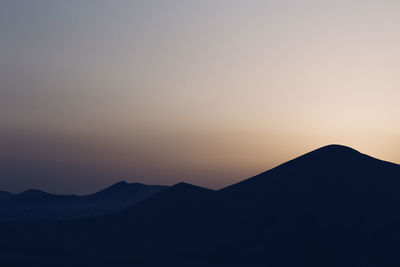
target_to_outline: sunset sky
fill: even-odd
[[[56,193],[89,193],[123,179],[129,182],[170,185],[182,181],[216,189],[249,177],[323,145],[337,143],[350,146],[364,153],[400,164],[400,0],[337,0],[333,1],[267,0],[262,1],[242,0],[172,0],[114,1],[3,0],[0,4],[0,190],[19,192],[29,188],[37,188]]]

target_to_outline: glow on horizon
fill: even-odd
[[[238,1],[234,0],[208,1],[39,1],[3,1],[0,5],[0,143],[1,147],[0,190],[20,191],[29,188],[40,188],[53,192],[90,192],[120,179],[155,184],[170,184],[183,181],[213,188],[219,188],[261,172],[318,147],[333,143],[348,145],[362,152],[385,160],[400,163],[400,89],[400,28],[400,3],[396,1],[281,1]]]

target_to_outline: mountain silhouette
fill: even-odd
[[[144,223],[148,224],[150,220],[155,221],[159,219],[165,221],[169,218],[177,218],[184,214],[195,213],[204,208],[206,202],[210,200],[215,195],[215,191],[213,190],[181,182],[136,204],[115,214],[106,217],[108,221],[116,221],[118,224],[122,219],[129,228],[132,223],[138,223],[138,218],[142,218]],[[184,216],[187,218],[192,216]],[[103,218],[99,218],[101,221]]]
[[[399,165],[379,160],[363,154],[351,148],[339,145],[329,145],[313,151],[281,165],[273,169],[223,189],[221,191],[225,193],[249,194],[258,192],[262,193],[271,192],[357,192],[400,192]]]
[[[113,185],[94,194],[82,196],[72,195],[60,195],[52,194],[38,190],[28,190],[16,195],[10,196],[3,200],[0,204],[0,220],[6,221],[11,220],[32,220],[55,219],[63,219],[86,218],[114,212],[130,206],[137,202],[142,200],[168,187],[165,186],[155,186],[136,183],[130,184],[122,181]]]
[[[8,204],[21,203],[44,202],[53,200],[54,201],[60,199],[72,199],[78,197],[75,195],[60,195],[52,194],[39,190],[33,189],[29,189],[19,194],[15,195],[11,198],[10,198],[5,202]]]
[[[373,158],[348,147],[336,145],[330,145],[313,151],[253,177],[217,191],[182,183],[177,184],[115,213],[91,218],[68,221],[5,222],[0,225],[0,246],[7,263],[18,262],[21,266],[40,257],[40,262],[50,265],[61,261],[102,266],[299,266],[399,266],[400,234],[400,166]],[[35,256],[27,253],[35,248]],[[53,256],[57,252],[57,261]]]

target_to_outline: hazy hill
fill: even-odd
[[[0,204],[0,220],[6,221],[11,220],[30,220],[53,219],[63,219],[86,218],[114,212],[130,206],[137,202],[142,200],[168,187],[165,186],[158,186],[146,185],[138,183],[134,183],[130,184],[122,181],[94,194],[82,196],[72,195],[57,195],[48,193],[38,190],[27,190],[20,194],[14,195],[3,200]]]

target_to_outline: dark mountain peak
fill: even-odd
[[[31,197],[44,196],[51,195],[51,194],[40,190],[34,189],[30,189],[28,190],[27,190],[19,194],[19,196],[27,197]]]
[[[400,180],[396,176],[400,169],[399,165],[382,161],[361,153],[347,146],[333,144],[319,148],[280,165],[270,170],[238,183],[222,189],[223,192],[237,192],[241,191],[247,194],[251,194],[256,191],[265,193],[270,192],[335,192],[362,192],[383,191],[387,192],[392,190],[388,184],[395,185],[400,187]]]
[[[216,192],[216,191],[202,187],[182,182],[176,184],[159,192],[139,203],[122,211],[119,215],[128,217],[137,220],[138,214],[152,214],[151,216],[163,214],[162,216],[166,216],[165,212],[168,211],[168,216],[172,216],[171,214],[179,210],[179,214],[174,215],[176,216],[180,215],[181,210],[183,207],[185,211],[192,210],[196,207],[201,206],[212,198]]]
[[[6,199],[3,203],[12,204],[16,204],[25,203],[30,205],[30,204],[38,202],[46,201],[50,201],[63,200],[76,198],[76,195],[57,195],[48,193],[40,190],[34,189],[29,189],[19,194],[15,195]]]
[[[17,197],[20,199],[36,199],[52,197],[55,198],[70,197],[74,197],[77,195],[58,195],[45,192],[40,190],[34,189],[29,189],[15,196],[16,197]]]
[[[127,203],[132,203],[146,198],[155,193],[169,187],[165,186],[153,185],[148,185],[140,183],[128,183],[125,181],[121,181],[114,184],[100,191],[90,195],[84,196],[85,198],[92,199],[98,199],[96,200],[104,199],[106,200],[111,198],[114,199],[118,199]]]
[[[278,168],[295,164],[295,165],[302,164],[300,165],[309,164],[315,165],[324,164],[335,165],[335,167],[340,167],[336,164],[340,164],[344,163],[349,164],[359,163],[368,159],[372,159],[372,157],[365,155],[354,149],[350,147],[336,144],[331,144],[314,150],[278,166]]]
[[[337,144],[331,144],[324,146],[316,150],[327,151],[340,151],[345,152],[356,151],[356,150],[348,146]]]
[[[190,184],[184,182],[180,182],[172,186],[169,190],[170,191],[213,191],[213,190],[206,188]]]
[[[122,180],[118,182],[113,185],[127,185],[128,183],[124,180]]]
[[[172,188],[187,187],[193,187],[196,185],[192,185],[184,182],[180,182],[176,184],[171,187]]]
[[[106,188],[107,189],[116,188],[114,189],[119,188],[123,188],[129,186],[130,184],[123,180],[121,181],[116,183]]]
[[[354,149],[350,147],[336,144],[329,144],[331,145],[324,146],[313,151],[307,154],[318,154],[318,156],[320,156],[324,154],[327,156],[331,156],[342,155],[340,156],[346,155],[350,155],[361,154],[361,153]]]
[[[140,187],[145,186],[145,185],[138,183],[128,183],[125,181],[120,181],[100,191],[93,194],[93,196],[106,195],[115,194],[119,194],[123,192],[130,191],[135,188],[139,188]]]
[[[132,186],[146,186],[145,184],[139,183],[135,182],[137,183],[129,183],[124,180],[121,181],[116,183],[108,187],[109,188],[125,187]]]
[[[163,196],[167,196],[170,198],[175,198],[180,200],[189,199],[194,199],[208,195],[214,193],[215,191],[210,189],[190,184],[182,182],[181,182],[172,186],[166,190],[157,195]]]
[[[216,192],[213,190],[198,186],[182,182],[180,182],[164,190],[158,194],[154,195],[150,200],[163,199],[173,199],[181,201],[182,200],[187,199],[191,199],[206,195],[212,193]]]

